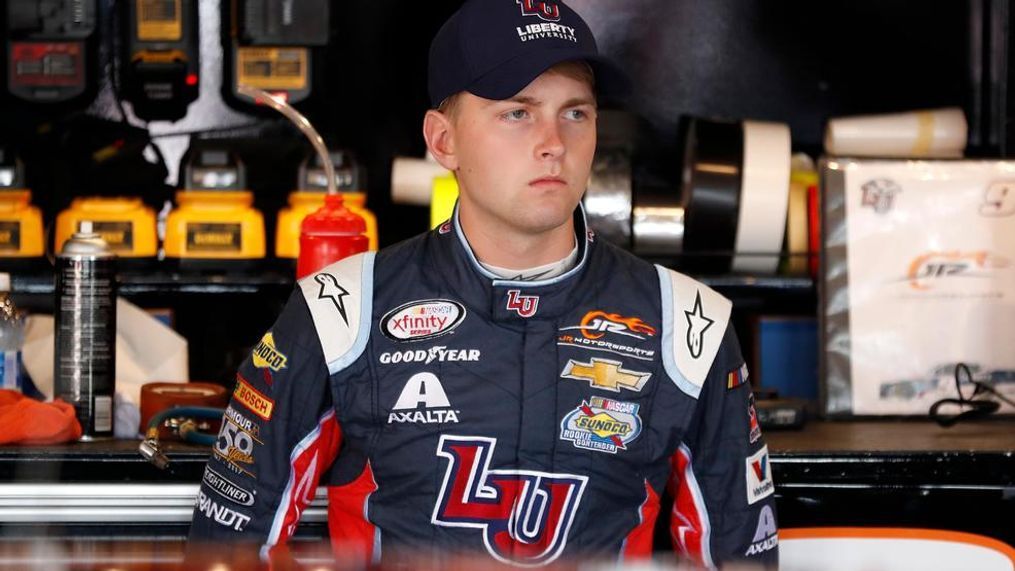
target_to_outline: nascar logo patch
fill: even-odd
[[[628,444],[639,436],[642,428],[641,420],[638,415],[639,405],[596,396],[593,396],[570,413],[562,420],[560,438],[571,442],[578,448],[610,453],[615,453],[619,450],[626,450]]]

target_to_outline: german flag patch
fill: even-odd
[[[749,376],[746,364],[745,362],[740,367],[729,372],[727,376],[727,389],[730,390],[734,389],[748,382]]]

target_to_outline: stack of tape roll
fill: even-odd
[[[229,396],[223,386],[217,384],[197,382],[153,382],[144,384],[141,388],[141,416],[140,433],[144,433],[151,418],[166,409],[182,406],[195,406],[223,408],[228,404]],[[168,427],[159,427],[159,439],[169,438],[174,435]],[[211,432],[217,431],[217,427],[212,427]]]
[[[958,107],[902,113],[858,116],[831,119],[827,125],[824,143],[825,151],[831,155],[863,157],[929,158],[960,158],[966,146],[968,126],[963,111]]]
[[[684,212],[683,268],[694,273],[727,273],[730,269],[733,252],[737,237],[737,226],[743,178],[744,148],[744,129],[742,123],[692,119],[685,140],[681,195]]]
[[[637,196],[632,212],[633,249],[637,254],[645,256],[662,256],[669,257],[678,256],[682,250],[684,234],[684,210],[681,204],[679,189],[673,186],[643,184],[638,187]]]
[[[622,149],[606,149],[600,148],[597,152],[591,169],[590,178],[584,198],[584,205],[589,225],[602,237],[628,250],[632,247],[632,179],[630,154]]]
[[[732,261],[732,271],[743,273],[771,274],[777,272],[785,230],[790,183],[791,136],[786,124],[751,121],[744,121],[743,126],[744,144],[741,192],[736,237],[735,254]]]
[[[600,149],[595,159],[584,203],[590,226],[607,239],[640,255],[679,260],[681,269],[695,273],[727,273],[731,271],[756,274],[771,274],[778,270],[785,237],[789,202],[791,141],[789,128],[786,124],[755,121],[733,122],[691,119],[684,144],[684,160],[680,187],[668,183],[660,184],[634,178],[629,149]],[[797,215],[802,211],[806,220],[806,202],[797,205]]]
[[[805,154],[793,154],[790,179],[789,198],[787,210],[785,237],[785,245],[786,261],[782,268],[782,273],[793,275],[808,275],[808,259],[811,254],[809,240],[809,230],[810,226],[808,206],[808,188],[818,185],[818,176],[813,161]]]
[[[429,156],[425,158],[395,157],[392,167],[391,190],[392,201],[399,204],[426,206],[431,204],[434,181],[435,178],[451,175],[451,173]]]

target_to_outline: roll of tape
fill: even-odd
[[[140,431],[144,433],[151,418],[158,413],[169,408],[180,406],[224,407],[228,404],[229,396],[225,388],[218,384],[195,382],[153,382],[144,384],[141,388],[141,418]],[[159,432],[160,438],[169,438],[173,432],[161,426]]]
[[[392,164],[391,194],[393,203],[426,206],[430,204],[432,186],[434,178],[445,175],[450,175],[449,171],[434,160],[402,157],[396,157]]]
[[[588,185],[583,201],[589,226],[604,238],[625,249],[632,248],[632,179],[630,154],[621,150],[600,150],[594,159]]]
[[[785,229],[790,180],[791,138],[788,124],[746,121],[743,123],[744,153],[735,249],[737,253],[733,260],[732,271],[771,274],[777,271]]]
[[[684,266],[689,271],[708,273],[724,273],[730,270],[736,240],[743,160],[743,128],[741,124],[697,119],[692,119],[685,143],[685,156],[683,167],[682,205],[684,210],[684,236],[683,240]]]
[[[954,158],[961,157],[966,146],[968,126],[963,110],[957,108],[938,109],[903,113],[834,118],[829,121],[826,129],[824,145],[827,153],[840,156],[875,157]]]
[[[786,250],[787,254],[786,273],[793,275],[808,275],[808,245],[809,239],[807,193],[807,182],[792,181],[790,187],[786,226]]]
[[[685,229],[684,224],[684,210],[680,203],[680,194],[673,188],[653,190],[639,188],[636,195],[636,203],[632,211],[633,247],[636,254],[644,256],[679,256],[682,250]]]

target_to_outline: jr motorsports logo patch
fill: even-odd
[[[381,319],[380,326],[382,333],[389,338],[398,341],[416,341],[434,338],[448,333],[461,324],[467,314],[464,306],[457,302],[448,300],[434,299],[413,301],[400,306],[386,313]]]
[[[561,439],[570,441],[578,448],[611,453],[627,449],[627,444],[637,438],[641,431],[642,423],[638,414],[639,404],[631,403],[593,396],[567,415],[561,422]]]

